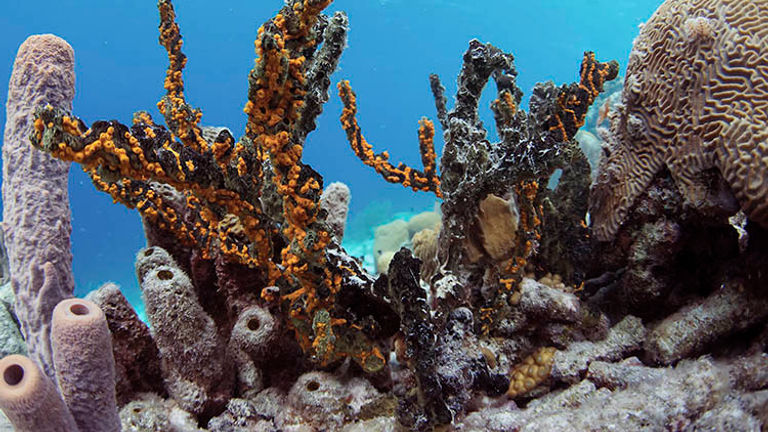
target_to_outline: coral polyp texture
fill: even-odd
[[[591,193],[590,206],[594,232],[599,240],[609,240],[614,236],[638,198],[660,171],[669,170],[687,205],[698,209],[732,214],[736,211],[731,192],[750,219],[768,227],[768,148],[765,135],[768,107],[768,73],[763,66],[768,52],[768,4],[762,1],[748,2],[737,0],[676,0],[665,2],[643,26],[634,44],[627,70],[622,102],[612,123],[610,140]],[[713,170],[725,179],[727,187],[713,188]],[[684,77],[680,79],[665,79],[669,76]]]
[[[347,20],[342,12],[328,18],[320,14],[331,1],[293,1],[259,29],[256,44],[257,61],[249,76],[248,98],[244,110],[248,117],[244,136],[237,141],[224,129],[210,143],[199,125],[203,113],[186,102],[182,72],[187,59],[181,51],[182,41],[171,2],[160,0],[160,43],[167,51],[169,63],[164,84],[167,93],[158,104],[168,127],[157,125],[146,111],[135,114],[131,127],[114,121],[97,121],[87,128],[81,120],[66,112],[47,105],[37,111],[33,144],[61,159],[78,162],[90,174],[96,187],[130,208],[138,209],[148,224],[173,233],[183,243],[198,249],[203,259],[222,259],[254,269],[267,286],[279,286],[282,304],[303,349],[325,365],[348,355],[370,370],[380,369],[386,363],[381,351],[350,315],[335,310],[336,298],[362,280],[354,268],[330,261],[327,251],[333,236],[319,215],[322,177],[301,161],[304,140],[326,100],[330,73],[334,70],[345,43]],[[282,211],[277,220],[264,213],[261,202],[264,190],[270,187],[271,198],[280,200]],[[165,199],[164,184],[184,193],[185,205],[181,212]],[[320,338],[315,338],[315,315],[330,316]],[[272,291],[261,293],[266,300],[276,300]],[[333,344],[337,337],[346,343]]]

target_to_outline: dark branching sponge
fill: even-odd
[[[420,260],[411,256],[409,249],[401,248],[394,256],[390,264],[387,276],[382,276],[379,283],[388,283],[388,292],[394,303],[400,317],[400,331],[404,336],[409,368],[414,372],[418,388],[411,394],[400,400],[398,411],[399,422],[413,430],[428,430],[436,426],[450,424],[453,418],[453,414],[447,405],[438,375],[436,330],[431,318],[425,290],[420,286],[419,277]]]
[[[380,346],[375,342],[378,325],[367,324],[369,314],[344,299],[368,296],[372,282],[357,265],[340,265],[347,255],[331,253],[333,235],[325,221],[320,205],[323,177],[302,161],[303,145],[327,99],[331,75],[335,70],[346,42],[348,21],[344,12],[322,15],[332,0],[290,0],[259,29],[255,43],[257,59],[248,76],[249,87],[244,109],[248,122],[239,141],[225,128],[214,134],[205,134],[200,124],[202,112],[186,101],[183,71],[187,59],[181,50],[183,43],[171,0],[159,0],[160,43],[166,51],[169,63],[164,82],[165,96],[157,103],[166,125],[157,125],[147,112],[137,112],[130,127],[113,120],[94,122],[90,127],[66,111],[49,106],[37,108],[31,139],[33,145],[60,159],[77,162],[89,173],[95,186],[129,208],[136,208],[155,231],[172,233],[183,246],[192,248],[202,260],[222,260],[247,267],[267,287],[278,287],[278,291],[261,291],[262,300],[278,302],[287,328],[295,332],[296,338],[306,355],[324,366],[350,357],[368,371],[380,370],[386,362]],[[169,187],[183,195],[184,208],[180,212],[178,199],[168,200]]]

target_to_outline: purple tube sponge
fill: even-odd
[[[54,377],[50,340],[50,322],[53,309],[61,300],[71,297],[74,289],[70,243],[71,226],[67,184],[70,165],[32,147],[29,138],[33,130],[33,113],[35,108],[48,104],[70,111],[74,92],[74,52],[66,41],[53,35],[35,35],[28,38],[19,48],[9,84],[3,150],[3,175],[2,194],[5,241],[9,256],[12,287],[15,295],[15,308],[28,348],[29,357],[40,365],[49,377]]]
[[[56,386],[31,359],[21,355],[15,354],[4,357],[0,362],[0,408],[8,418],[17,432],[70,432],[78,430],[72,415],[57,391]]]
[[[87,300],[74,298],[60,302],[53,311],[51,336],[55,369],[60,391],[81,432],[119,432],[121,428],[117,410],[115,390],[115,370],[110,333],[104,313],[96,304]]]

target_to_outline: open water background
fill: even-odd
[[[416,212],[433,208],[435,197],[388,183],[356,159],[337,120],[342,108],[334,84],[348,78],[358,95],[359,123],[377,151],[388,150],[394,163],[401,161],[420,168],[416,122],[423,116],[436,118],[427,75],[437,72],[446,86],[450,109],[463,53],[472,37],[493,44],[515,55],[519,86],[527,94],[536,82],[552,80],[559,84],[576,81],[583,50],[594,50],[602,61],[617,59],[623,71],[639,24],[649,18],[661,0],[336,0],[328,11],[345,10],[351,19],[348,46],[335,77],[332,97],[319,120],[318,129],[308,137],[303,159],[324,175],[325,182],[341,181],[351,186],[352,198],[349,228],[345,242],[352,245],[369,237],[374,224],[388,221],[397,212]],[[87,123],[115,118],[128,125],[133,112],[144,109],[160,120],[155,105],[164,92],[162,85],[167,64],[164,50],[157,42],[158,16],[154,0],[2,0],[0,19],[0,82],[7,83],[18,46],[30,34],[53,33],[66,39],[75,49],[77,85],[73,111]],[[184,75],[188,102],[203,109],[203,124],[229,127],[237,138],[244,129],[245,117],[241,110],[246,100],[247,74],[254,61],[254,40],[257,28],[283,5],[282,0],[231,0],[221,1],[186,0],[174,2],[188,60]],[[86,174],[74,165],[70,175],[73,263],[77,295],[82,295],[108,281],[117,282],[131,301],[138,305],[140,297],[133,267],[134,254],[145,244],[138,212],[113,204],[110,196],[96,191]],[[492,116],[488,108],[490,90],[481,106],[487,126],[492,129]],[[6,84],[0,85],[0,101],[8,97]],[[441,132],[438,128],[436,146],[441,155]],[[0,110],[0,124],[5,124],[5,110]]]

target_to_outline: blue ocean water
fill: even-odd
[[[346,10],[350,19],[349,43],[333,82],[348,78],[358,95],[359,121],[365,135],[378,151],[389,150],[392,160],[420,166],[417,138],[417,121],[423,116],[436,117],[427,75],[438,72],[447,88],[450,106],[463,53],[471,37],[489,42],[515,55],[519,86],[527,93],[536,82],[552,80],[559,84],[576,81],[583,50],[595,50],[600,60],[618,59],[624,69],[638,25],[650,16],[662,0],[536,0],[525,2],[506,0],[336,0],[329,10]],[[7,83],[18,46],[30,34],[53,33],[66,39],[75,48],[77,85],[73,111],[87,123],[100,119],[116,119],[128,124],[134,111],[146,109],[159,119],[155,105],[162,95],[166,61],[164,50],[157,44],[157,11],[153,0],[41,0],[34,2],[5,0],[0,15],[0,81]],[[203,124],[228,127],[239,137],[245,126],[246,76],[253,63],[255,30],[284,4],[279,0],[209,2],[201,0],[186,0],[174,2],[188,60],[185,72],[187,101],[203,109]],[[134,254],[145,244],[138,212],[113,204],[110,196],[96,191],[87,176],[74,165],[70,179],[76,294],[82,295],[108,281],[118,282],[131,302],[138,303],[140,297],[133,267]],[[342,105],[334,93],[305,147],[304,160],[325,176],[325,182],[342,181],[352,188],[351,220],[367,211],[384,220],[396,212],[412,212],[433,208],[434,196],[386,183],[372,170],[358,161],[349,147],[338,120]],[[6,84],[0,85],[0,100],[7,100]],[[490,111],[485,109],[487,125],[492,126]],[[5,110],[1,110],[0,123],[5,124]],[[440,155],[440,131],[435,141]],[[488,107],[491,92],[482,105]],[[367,233],[349,233],[353,238]]]

